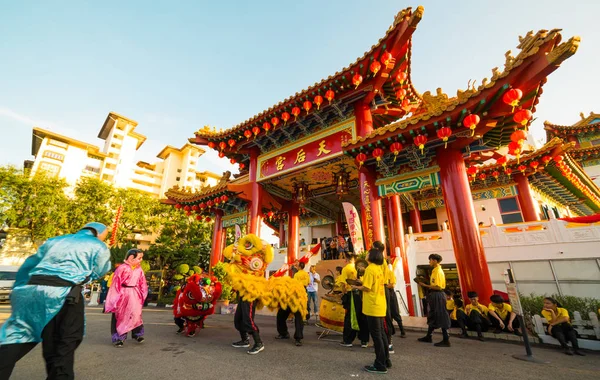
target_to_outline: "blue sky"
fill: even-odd
[[[533,129],[540,137],[543,120],[570,125],[578,120],[580,112],[600,111],[598,64],[600,58],[599,1],[414,1],[382,0],[371,2],[354,0],[254,1],[65,1],[61,2],[0,0],[0,160],[0,164],[20,164],[31,157],[31,129],[34,125],[99,145],[103,142],[96,137],[108,112],[114,111],[140,122],[137,131],[149,137],[138,153],[138,159],[152,162],[165,144],[181,146],[194,131],[206,124],[222,128],[231,127],[346,66],[364,53],[383,36],[398,11],[407,6],[425,5],[425,15],[413,37],[412,76],[416,88],[421,92],[441,87],[451,96],[458,88],[465,89],[469,80],[490,77],[492,68],[503,65],[505,51],[516,48],[518,37],[530,30],[562,28],[564,39],[580,34],[582,41],[579,52],[551,75],[542,95]],[[228,163],[211,152],[199,162],[200,168],[219,172],[227,169]]]

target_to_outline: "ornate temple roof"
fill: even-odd
[[[579,114],[582,119],[572,125],[562,125],[554,124],[545,120],[544,124],[548,139],[549,139],[555,136],[565,138],[569,136],[574,136],[579,134],[594,133],[600,131],[600,114],[592,112],[586,117],[583,113]]]

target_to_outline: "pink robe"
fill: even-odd
[[[123,335],[137,327],[143,324],[142,315],[142,308],[148,293],[148,288],[144,272],[139,265],[134,270],[129,264],[125,263],[115,269],[111,287],[109,289],[105,304],[105,313],[114,312],[117,322],[116,328],[119,335]]]

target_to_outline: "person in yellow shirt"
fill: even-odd
[[[468,297],[470,302],[465,308],[465,313],[468,319],[467,318],[466,324],[469,329],[476,331],[478,336],[478,340],[484,341],[483,335],[482,333],[488,331],[490,324],[488,317],[489,310],[486,306],[479,303],[478,294],[473,291],[468,292]]]
[[[287,319],[292,312],[289,308],[280,308],[277,313],[276,320],[278,335],[275,339],[289,339],[290,337],[287,326]],[[296,346],[302,346],[303,332],[304,323],[301,312],[299,311],[294,314],[295,331],[294,336]],[[308,273],[304,270],[305,266],[305,262],[300,262],[296,265],[298,270],[294,275],[294,280],[299,281],[306,288],[310,282]]]
[[[516,335],[520,335],[519,330],[519,323],[515,313],[512,310],[512,306],[503,302],[503,298],[499,295],[493,295],[489,298],[491,302],[488,307],[489,313],[488,314],[491,324],[495,329],[494,333],[497,334],[504,332],[511,332]]]
[[[449,290],[447,288],[444,292],[446,296],[446,308],[449,313],[453,311],[455,307],[455,301],[453,297],[453,293]]]
[[[570,317],[568,311],[559,304],[557,300],[551,297],[546,297],[544,300],[544,307],[541,313],[548,323],[548,333],[558,340],[564,350],[564,353],[571,356],[573,354],[581,356],[586,356],[580,351],[576,334],[570,322]],[[567,340],[571,342],[573,348],[572,352],[567,343]]]
[[[438,347],[450,347],[448,331],[451,325],[450,317],[446,309],[446,298],[443,291],[446,287],[445,275],[441,267],[442,257],[438,254],[431,254],[429,257],[429,263],[432,270],[430,277],[430,283],[426,284],[422,279],[416,278],[420,281],[419,285],[429,290],[427,295],[428,311],[427,317],[428,329],[426,336],[418,339],[421,342],[432,343],[432,334],[435,329],[441,328],[443,336],[443,341],[434,344]]]
[[[362,312],[362,296],[360,291],[352,288],[352,286],[348,284],[348,280],[354,281],[358,280],[358,276],[355,264],[356,255],[347,252],[346,257],[346,264],[342,270],[341,274],[336,280],[336,284],[344,294],[342,298],[342,304],[345,310],[345,314],[343,332],[343,339],[340,345],[344,347],[352,347],[353,342],[358,335],[362,348],[368,348],[369,332],[366,318]],[[354,312],[358,321],[359,328],[358,332],[352,328],[352,303],[354,306]]]
[[[376,357],[373,365],[365,366],[366,371],[372,373],[387,373],[387,369],[392,366],[389,356],[389,348],[384,326],[384,320],[386,316],[387,308],[385,282],[384,256],[382,252],[376,248],[372,248],[369,252],[367,259],[368,264],[363,277],[362,285],[353,285],[352,288],[363,292],[363,298],[362,311],[367,317],[368,326],[374,345],[375,353]]]

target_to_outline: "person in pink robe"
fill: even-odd
[[[144,329],[142,317],[142,308],[148,293],[148,288],[145,276],[140,264],[143,258],[143,251],[136,249],[131,249],[127,253],[123,264],[119,265],[115,270],[111,286],[108,293],[105,303],[105,313],[113,313],[111,323],[112,343],[117,347],[122,347],[130,330],[134,339],[141,344],[144,340]]]

